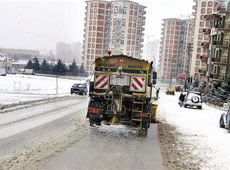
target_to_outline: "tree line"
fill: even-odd
[[[87,76],[87,75],[84,69],[83,64],[79,67],[76,65],[75,58],[72,63],[72,64],[68,66],[59,59],[58,60],[56,64],[49,63],[44,59],[40,65],[40,63],[37,57],[32,58],[34,59],[29,59],[26,66],[25,65],[25,69],[34,69],[35,73],[48,74],[63,75],[80,76]]]

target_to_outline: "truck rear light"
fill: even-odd
[[[99,110],[95,109],[91,109],[90,112],[90,113],[97,114],[99,113]]]
[[[148,114],[146,114],[142,113],[144,114],[139,114],[140,117],[148,117]]]

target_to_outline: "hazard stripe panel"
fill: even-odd
[[[131,77],[131,80],[130,91],[141,92],[145,92],[146,81],[146,77],[135,77],[137,76],[133,77],[135,76]]]
[[[97,89],[108,89],[109,81],[109,75],[105,75],[97,74],[96,76],[95,74],[94,88]]]

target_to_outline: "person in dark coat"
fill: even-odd
[[[182,107],[184,102],[185,98],[186,95],[183,93],[181,93],[179,97],[179,103],[180,107]]]
[[[159,94],[160,88],[157,88],[156,90],[156,94],[157,100],[159,98]]]

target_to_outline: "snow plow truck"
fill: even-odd
[[[102,121],[109,125],[126,125],[130,126],[134,130],[138,130],[142,135],[146,136],[149,127],[151,122],[156,122],[156,111],[157,105],[153,103],[154,99],[152,95],[152,85],[156,83],[157,73],[152,71],[152,64],[147,61],[140,59],[134,58],[124,55],[115,55],[111,56],[107,56],[95,59],[94,80],[90,82],[90,88],[89,92],[90,100],[88,106],[87,118],[89,118],[90,126],[98,125],[100,126]]]

